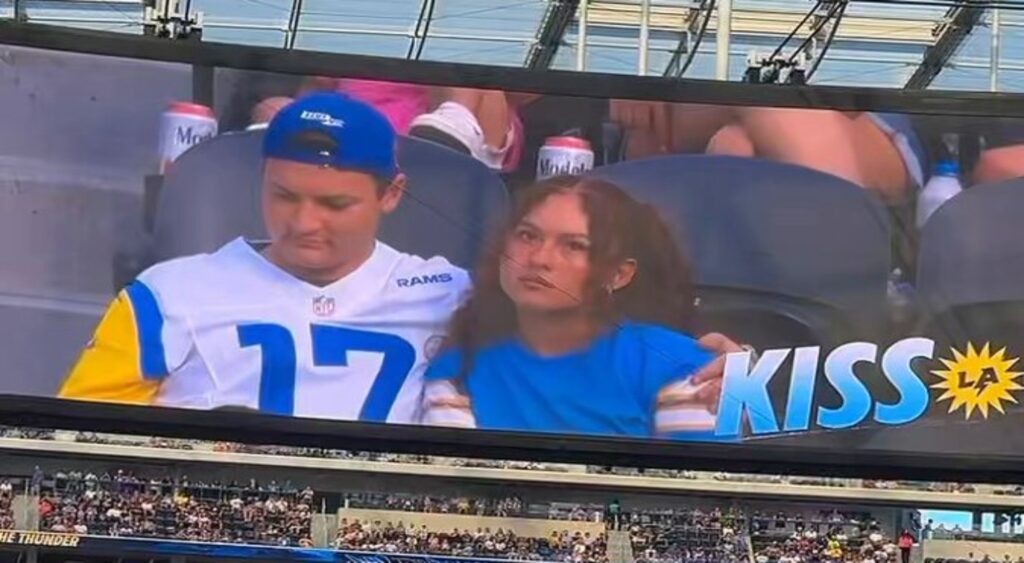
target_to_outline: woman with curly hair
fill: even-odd
[[[664,221],[651,206],[637,202],[611,182],[589,177],[562,176],[541,181],[523,190],[506,225],[500,231],[478,269],[474,292],[452,319],[446,341],[426,374],[423,417],[425,424],[546,432],[712,439],[721,385],[721,367],[712,353],[688,333],[695,303],[691,267]]]

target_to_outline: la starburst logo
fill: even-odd
[[[952,359],[938,358],[947,368],[931,372],[943,380],[930,387],[946,391],[935,402],[950,401],[948,413],[952,413],[963,407],[965,419],[969,419],[975,411],[979,412],[982,418],[987,419],[991,409],[1004,414],[1004,402],[1018,404],[1013,392],[1024,389],[1017,380],[1024,372],[1011,371],[1020,358],[1006,358],[1006,347],[992,353],[990,343],[985,343],[979,351],[972,344],[968,342],[964,353],[951,347]]]

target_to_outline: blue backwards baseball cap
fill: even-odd
[[[394,178],[399,171],[395,157],[397,137],[396,132],[386,117],[370,105],[341,93],[331,92],[319,92],[300,97],[279,111],[268,125],[263,144],[263,158],[273,158],[365,172],[387,180]]]

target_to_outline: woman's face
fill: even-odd
[[[518,309],[540,312],[559,312],[581,307],[590,273],[590,244],[588,219],[579,196],[574,193],[557,193],[550,196],[535,207],[512,229],[505,242],[504,255],[500,270],[500,285]]]

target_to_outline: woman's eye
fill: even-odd
[[[537,235],[533,231],[526,229],[520,229],[516,235],[519,239],[525,242],[532,242],[538,239]]]

